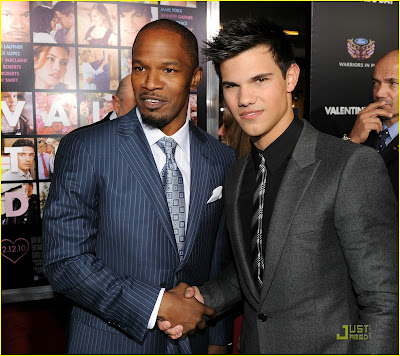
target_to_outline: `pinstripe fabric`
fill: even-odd
[[[221,144],[196,127],[191,126],[191,198],[184,259],[179,261],[175,241],[164,192],[147,140],[133,110],[119,119],[72,133],[63,138],[57,153],[55,172],[43,217],[44,257],[44,270],[53,288],[75,302],[71,315],[68,353],[84,354],[167,354],[167,343],[172,343],[171,353],[207,353],[207,331],[193,335],[181,345],[171,341],[156,328],[149,331],[147,325],[161,286],[170,289],[180,282],[199,285],[220,271],[229,259],[229,250],[225,232],[223,199],[206,204],[214,188],[223,184],[225,173],[235,158],[232,150]],[[225,342],[225,326],[220,324],[211,337],[214,343]]]

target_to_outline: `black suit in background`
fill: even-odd
[[[399,139],[398,134],[380,154],[384,161],[387,168],[391,183],[394,189],[397,200],[399,199]],[[364,143],[366,145],[375,149],[377,145],[379,137],[375,131],[371,131],[371,132],[368,138]]]

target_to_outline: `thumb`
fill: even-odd
[[[214,318],[215,317],[215,313],[214,309],[206,305],[204,305],[204,307],[203,314],[209,316],[210,318]]]
[[[172,326],[170,322],[168,321],[157,321],[159,329],[163,331],[164,331],[171,328]]]
[[[194,287],[188,287],[187,289],[186,287],[185,294],[185,298],[189,299],[195,296],[195,292],[196,292]]]

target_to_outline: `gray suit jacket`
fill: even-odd
[[[350,143],[319,132],[306,122],[288,166],[279,191],[268,231],[262,291],[258,293],[244,248],[251,241],[244,241],[239,213],[238,199],[244,171],[250,155],[236,162],[228,172],[226,183],[227,224],[230,235],[235,262],[217,279],[207,283],[201,288],[206,303],[221,313],[239,300],[244,299],[244,315],[241,337],[241,352],[248,354],[342,354],[350,353],[383,354],[398,354],[398,208],[385,166],[380,156],[370,148]],[[369,340],[352,340],[361,336]],[[353,325],[363,325],[356,330]],[[347,338],[344,332],[347,325]]]

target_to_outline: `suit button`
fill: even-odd
[[[263,322],[267,321],[267,319],[268,319],[266,314],[264,313],[262,313],[258,315],[258,318]]]

